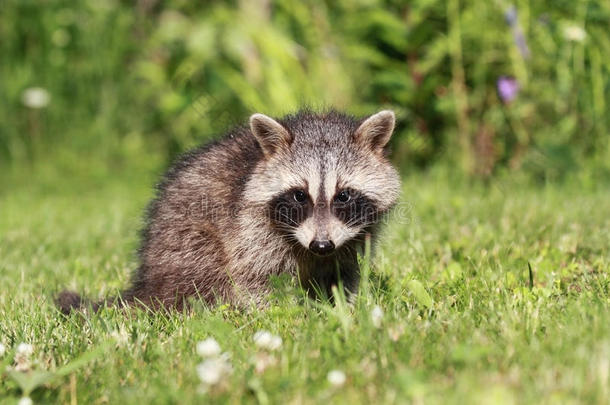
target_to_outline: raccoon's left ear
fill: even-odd
[[[393,111],[387,110],[383,110],[369,117],[359,126],[354,135],[357,142],[361,142],[362,144],[376,152],[382,152],[384,147],[386,146],[393,132],[395,124],[395,116]]]
[[[263,114],[257,113],[251,116],[249,121],[251,131],[259,143],[265,156],[270,156],[282,148],[290,146],[292,141],[292,137],[288,131],[283,126],[273,119]]]

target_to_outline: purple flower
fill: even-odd
[[[504,103],[509,103],[514,100],[517,96],[520,89],[518,81],[515,78],[507,76],[500,76],[497,81],[497,86],[498,92],[500,97]]]

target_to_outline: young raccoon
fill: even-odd
[[[141,262],[130,288],[121,294],[120,301],[126,304],[140,303],[153,308],[166,307],[182,308],[187,298],[197,296],[209,303],[220,301],[239,305],[260,302],[269,290],[268,280],[273,274],[288,273],[299,279],[302,285],[310,291],[316,287],[326,293],[340,280],[348,293],[356,293],[359,281],[358,252],[362,252],[366,235],[370,235],[374,243],[380,221],[397,201],[400,188],[399,176],[385,156],[385,149],[394,127],[394,114],[390,111],[382,111],[366,119],[358,120],[337,112],[319,114],[300,112],[277,121],[260,113],[250,116],[249,127],[236,128],[223,139],[189,152],[175,163],[159,186],[157,196],[150,205],[139,256]],[[58,298],[58,306],[65,314],[86,304],[77,294],[65,290]],[[95,309],[113,300],[90,304]]]

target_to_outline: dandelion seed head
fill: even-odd
[[[384,317],[384,312],[380,306],[377,305],[372,309],[371,314],[371,320],[375,328],[380,328]]]
[[[33,347],[31,344],[25,343],[21,343],[17,346],[16,350],[17,354],[24,356],[29,356],[33,354]]]
[[[17,346],[14,358],[15,366],[15,370],[18,371],[25,372],[30,370],[32,365],[31,362],[31,358],[30,358],[33,353],[34,349],[32,345],[27,343],[21,343]]]
[[[274,335],[267,331],[262,330],[255,333],[253,337],[253,340],[256,346],[260,348],[272,351],[281,348],[283,342],[281,336]]]
[[[275,334],[272,338],[268,348],[271,350],[276,350],[280,348],[281,348],[283,341],[281,337],[276,335]]]
[[[127,344],[129,341],[129,335],[123,325],[122,324],[119,330],[113,330],[110,334],[111,337],[116,341],[119,346],[123,346]]]
[[[587,33],[582,27],[574,25],[571,25],[564,27],[563,32],[564,38],[570,41],[577,42],[582,42],[586,39]]]
[[[266,331],[258,331],[253,335],[253,339],[255,344],[260,347],[265,347],[270,344],[272,338],[272,334],[270,332]]]
[[[208,358],[197,366],[197,373],[202,383],[209,386],[216,385],[222,382],[224,378],[231,374],[232,368],[227,356],[219,356],[221,357]]]
[[[23,397],[18,401],[18,405],[33,405],[33,402],[31,398],[27,397]]]
[[[199,355],[203,357],[214,357],[220,355],[221,351],[221,347],[215,339],[211,337],[197,343],[196,350]]]
[[[46,107],[49,103],[51,98],[49,93],[46,89],[39,87],[32,87],[26,89],[23,91],[21,100],[24,105],[29,108],[36,109],[40,109]]]
[[[344,385],[346,381],[346,376],[344,372],[340,370],[333,370],[328,373],[327,378],[328,382],[333,386],[338,387],[340,387]]]
[[[214,385],[220,382],[222,375],[221,370],[218,366],[215,361],[211,360],[206,360],[205,362],[198,365],[197,368],[197,372],[200,379],[203,383],[210,385]]]

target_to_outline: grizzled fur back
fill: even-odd
[[[368,234],[375,239],[379,222],[397,201],[400,185],[398,175],[385,156],[385,148],[394,128],[394,115],[387,110],[365,119],[358,119],[336,112],[323,113],[301,112],[276,121],[262,114],[251,115],[250,125],[234,129],[222,139],[187,153],[170,169],[158,188],[157,196],[150,205],[139,251],[140,265],[134,275],[132,285],[119,299],[126,304],[141,303],[149,307],[183,307],[185,299],[196,296],[210,303],[219,301],[242,305],[261,302],[267,293],[269,276],[290,273],[310,290],[315,287],[327,292],[340,281],[349,292],[356,292],[359,279],[357,257]],[[59,307],[66,313],[85,304],[78,295],[66,292],[60,296]]]

